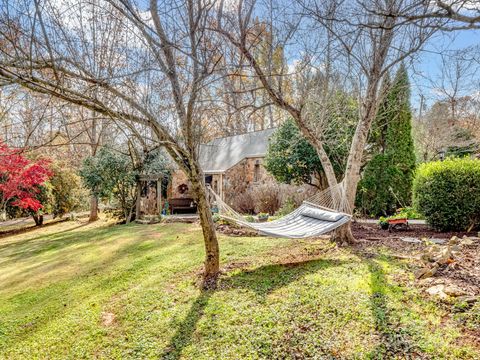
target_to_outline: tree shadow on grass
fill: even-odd
[[[59,285],[54,283],[32,294],[30,289],[20,292],[9,299],[11,306],[9,310],[10,316],[24,312],[26,317],[32,318],[32,326],[26,327],[21,325],[11,330],[10,341],[17,341],[30,336],[35,332],[44,328],[50,323],[64,316],[85,304],[103,304],[115,294],[124,292],[126,288],[137,286],[148,271],[155,263],[149,260],[148,252],[153,248],[144,246],[146,240],[129,244],[114,252],[111,257],[100,262],[96,262],[83,268],[77,273],[65,279],[59,280]],[[33,294],[35,300],[32,304],[28,304],[28,312],[25,313],[25,300],[29,300]],[[118,262],[125,262],[126,258],[132,260],[125,264],[116,269]],[[104,300],[98,297],[98,293],[106,294]],[[152,247],[161,247],[164,244],[159,244]],[[48,308],[48,311],[43,311],[43,308]],[[68,289],[63,286],[68,284]]]
[[[304,276],[326,268],[341,266],[351,262],[347,260],[329,259],[312,259],[280,264],[275,264],[267,265],[251,269],[242,270],[238,273],[223,279],[220,284],[221,289],[238,288],[244,288],[252,290],[258,295],[263,297],[274,291],[302,278]]]
[[[407,358],[415,357],[419,355],[419,349],[413,342],[411,334],[408,328],[403,327],[393,310],[389,305],[387,296],[389,285],[384,271],[382,267],[378,262],[371,258],[363,258],[367,264],[370,275],[370,287],[371,291],[370,300],[370,306],[374,319],[375,330],[379,334],[380,342],[369,354],[367,358],[374,359],[386,359],[395,358],[399,356]]]
[[[88,249],[90,243],[104,241],[107,246],[109,241],[116,241],[108,239],[117,234],[107,231],[99,232],[94,229],[84,232],[80,238],[74,234],[69,234],[59,238],[49,239],[26,250],[27,255],[22,256],[21,251],[11,254],[7,254],[2,257],[9,259],[2,262],[2,266],[10,263],[14,263],[20,259],[24,260],[41,254],[46,251],[57,250],[63,250],[59,255],[45,261],[39,261],[29,265],[25,265],[22,271],[9,279],[5,279],[0,285],[0,291],[15,286],[19,285],[35,276],[64,269],[68,271],[58,281],[81,280],[95,275],[114,270],[117,263],[131,258],[130,266],[133,266],[137,261],[142,260],[153,251],[170,246],[172,242],[159,241],[151,242],[149,238],[135,238],[130,242],[124,244],[109,253],[109,256],[91,260],[84,263],[78,263],[82,267],[74,268],[76,257],[82,254],[86,251],[92,251]],[[57,279],[50,279],[49,284],[57,283]],[[41,244],[44,244],[45,248],[41,248]],[[0,258],[2,255],[2,251],[0,251]],[[71,244],[73,248],[68,248]],[[146,264],[151,263],[147,261]]]
[[[56,219],[38,226],[34,224],[21,228],[13,229],[4,231],[0,231],[0,239],[5,238],[11,236],[18,235],[34,231],[40,229],[44,229],[51,226],[60,224],[60,223],[68,221],[68,218],[62,218],[60,219]]]
[[[67,240],[73,240],[75,238],[81,242],[83,240],[87,241],[87,239],[83,239],[83,233],[93,233],[93,229],[87,230],[81,233],[76,233],[71,236],[67,233],[81,228],[89,224],[81,224],[70,228],[52,233],[45,234],[17,241],[15,241],[0,245],[0,252],[10,252],[11,255],[35,255],[37,249],[43,248],[49,244],[60,243],[68,246],[70,242]],[[42,229],[41,227],[36,229]],[[68,236],[62,236],[66,234]]]
[[[78,230],[88,224],[80,224],[80,225],[54,233],[41,235],[36,237],[14,242],[0,246],[0,257],[9,260],[3,263],[7,263],[10,261],[25,260],[48,251],[58,251],[73,245],[87,245],[93,241],[102,241],[117,234],[122,229],[113,229],[109,226],[102,228],[87,229],[80,232],[68,233],[74,230]],[[80,246],[76,249],[80,250]]]
[[[320,270],[342,265],[350,261],[316,259],[282,264],[275,264],[262,266],[252,269],[248,269],[242,270],[238,273],[231,276],[225,276],[220,279],[218,290],[213,290],[203,291],[196,299],[182,322],[178,327],[176,332],[165,349],[161,356],[162,359],[175,360],[180,358],[184,348],[190,344],[198,322],[202,317],[205,309],[211,296],[217,291],[239,288],[250,289],[263,299],[270,293],[291,283],[300,279],[306,275],[316,272]]]
[[[202,290],[202,291],[192,304],[188,313],[177,329],[170,342],[164,350],[160,358],[167,360],[174,360],[179,359],[184,348],[190,344],[198,322],[202,316],[210,298],[215,291],[213,290]]]

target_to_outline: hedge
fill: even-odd
[[[427,223],[437,230],[444,231],[463,231],[480,227],[480,161],[466,158],[462,159],[457,158],[422,164],[417,170],[413,185],[413,200],[415,209],[424,215]]]

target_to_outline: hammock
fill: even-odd
[[[351,212],[345,197],[343,183],[340,183],[334,187],[327,189],[314,195],[314,196],[305,201],[294,211],[279,219],[270,222],[260,223],[247,222],[244,217],[233,209],[227,204],[209,187],[209,191],[213,197],[219,212],[219,216],[227,220],[232,221],[240,225],[256,230],[259,234],[273,237],[300,238],[315,237],[332,231],[351,220]]]

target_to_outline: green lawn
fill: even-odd
[[[92,358],[115,359],[259,359],[292,359],[315,358],[365,359],[416,358],[480,358],[479,350],[461,339],[460,330],[439,305],[423,298],[413,286],[406,264],[383,255],[366,257],[350,249],[338,249],[326,240],[307,241],[261,238],[237,238],[221,236],[221,248],[224,271],[217,290],[201,292],[196,284],[203,257],[203,248],[200,228],[196,225],[176,224],[111,226],[103,222],[89,225],[67,222],[0,240],[0,359],[71,359]]]
[[[18,221],[9,221],[0,223],[0,239],[7,235],[7,233],[24,233],[30,231],[35,228],[35,223],[32,217],[28,218],[24,218]],[[52,225],[59,222],[63,221],[65,219],[52,219],[51,217],[47,217],[44,221],[43,225]]]

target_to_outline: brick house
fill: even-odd
[[[272,128],[229,137],[218,138],[200,146],[199,156],[206,183],[227,202],[236,193],[243,192],[249,188],[257,186],[273,179],[263,166],[264,159],[268,145],[268,140],[276,129]],[[177,209],[190,210],[195,209],[190,191],[190,184],[183,170],[177,169],[172,174],[172,178],[167,191],[167,198],[174,213],[177,204]]]

